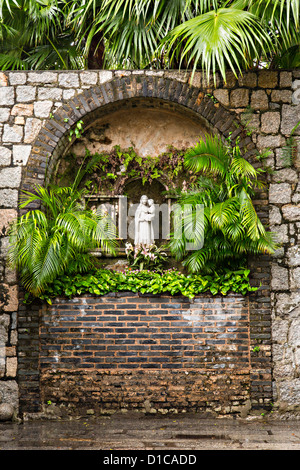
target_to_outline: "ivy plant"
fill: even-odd
[[[173,268],[161,272],[157,272],[148,270],[141,271],[129,268],[123,272],[111,271],[107,269],[95,269],[94,272],[74,274],[64,274],[56,278],[52,283],[48,285],[46,290],[35,297],[37,297],[51,304],[53,298],[60,297],[66,297],[70,298],[82,295],[92,295],[101,296],[113,292],[127,291],[144,294],[169,294],[173,296],[180,295],[192,298],[202,293],[226,295],[231,292],[245,295],[249,292],[256,291],[257,287],[250,286],[249,275],[250,271],[247,269],[240,269],[235,271],[225,270],[221,273],[215,273],[211,275],[198,275],[192,274],[186,275]],[[29,302],[33,297],[26,293],[26,301]]]
[[[84,157],[80,157],[70,154],[66,157],[67,167],[63,169],[63,174],[57,174],[56,177],[65,181],[72,180],[74,164],[79,167],[84,160],[92,159],[97,159],[98,164],[94,172],[88,175],[88,181],[90,185],[95,193],[104,192],[108,192],[111,194],[121,194],[125,185],[129,180],[138,178],[142,180],[142,184],[150,183],[155,180],[160,180],[168,189],[168,193],[179,193],[185,179],[193,180],[193,176],[184,170],[184,156],[186,149],[179,150],[174,147],[170,146],[168,150],[155,157],[149,156],[141,157],[132,146],[123,150],[118,144],[109,152],[97,152],[93,154],[86,148]],[[76,133],[76,129],[69,132]],[[79,128],[78,133],[82,132]]]

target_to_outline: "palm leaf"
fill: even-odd
[[[299,28],[300,10],[299,0],[248,0],[243,3],[248,6],[249,10],[271,25],[275,21],[279,25],[285,22],[289,28],[289,26],[291,21],[293,21],[295,26]]]
[[[234,251],[241,255],[246,254],[257,255],[258,253],[271,255],[280,246],[276,241],[275,233],[271,232],[265,232],[255,240],[251,238],[247,237],[235,241],[234,245]]]
[[[265,23],[265,28],[272,37],[273,44],[273,53],[271,57],[271,66],[286,68],[297,68],[297,60],[299,63],[299,56],[297,59],[297,52],[299,52],[299,29],[300,5],[298,0],[251,0],[248,2],[244,1],[244,7],[246,7],[257,16],[261,18],[261,21]],[[295,62],[294,66],[291,65]]]
[[[212,72],[220,71],[226,82],[226,72],[227,66],[237,75],[237,69],[240,73],[242,68],[246,68],[253,63],[253,60],[257,59],[261,56],[261,51],[266,51],[270,50],[271,44],[270,38],[257,18],[249,12],[238,8],[234,8],[234,5],[227,8],[220,8],[215,11],[210,11],[189,20],[178,26],[171,31],[162,42],[163,46],[168,46],[167,53],[172,61],[176,54],[181,57],[181,62],[186,58],[188,66],[193,62],[193,70],[192,77],[197,67],[201,64],[201,68],[206,71],[207,79]]]
[[[257,176],[257,172],[256,170],[245,158],[241,157],[234,157],[231,162],[231,167],[230,169],[232,173],[238,177],[241,176],[245,177],[250,181],[253,177],[255,180]]]
[[[212,256],[211,249],[203,249],[192,253],[183,261],[183,265],[187,268],[189,272],[194,273],[198,273],[204,270],[204,267],[209,265],[209,262]]]
[[[23,285],[35,295],[43,291],[48,283],[52,281],[60,274],[64,272],[77,256],[87,254],[89,250],[99,246],[105,252],[113,253],[117,244],[113,223],[91,211],[80,208],[81,200],[84,190],[78,190],[76,183],[73,187],[67,187],[63,188],[36,186],[34,192],[24,191],[20,207],[24,208],[34,201],[40,201],[43,211],[37,209],[28,212],[15,221],[10,230],[10,237],[9,260],[12,267],[18,268]],[[92,264],[85,260],[81,270],[83,270]],[[91,170],[91,165],[87,165],[87,171]],[[82,177],[82,171],[80,167],[79,172]]]
[[[9,70],[27,70],[29,67],[28,63],[24,60],[19,57],[14,56],[10,51],[6,51],[6,52],[0,54],[0,68],[2,71]]]
[[[224,233],[228,236],[230,240],[235,241],[244,239],[246,235],[245,227],[243,225],[240,220],[233,220],[235,221],[229,223],[223,230]]]
[[[233,197],[221,202],[216,204],[211,208],[210,213],[210,218],[212,226],[222,230],[229,224],[233,224],[238,221],[239,215],[238,211],[239,207],[239,201],[237,197]]]
[[[35,294],[42,292],[47,284],[55,279],[59,274],[63,273],[71,257],[72,250],[67,238],[58,227],[52,231],[51,236],[43,239],[39,250],[37,251],[35,261],[32,267],[32,273],[31,286],[28,282],[26,287]]]
[[[162,0],[154,2],[153,18],[156,18],[159,25],[158,30],[159,34],[162,30],[164,32],[172,30],[176,25],[181,23],[193,17],[193,11],[194,3],[190,0]],[[199,2],[196,2],[196,9]]]
[[[226,171],[227,161],[227,150],[219,137],[206,135],[205,140],[200,141],[185,154],[184,164],[187,169],[196,173],[208,171],[216,175],[224,175]]]
[[[104,32],[109,44],[110,52],[117,64],[122,65],[124,59],[129,59],[132,65],[136,67],[141,68],[150,63],[155,52],[158,46],[156,26],[151,24],[150,18],[146,20],[142,15],[134,18],[130,17],[123,18],[124,13],[120,12],[112,17],[107,16],[100,29]]]
[[[249,196],[244,189],[240,194],[240,202],[241,206],[240,210],[241,218],[242,222],[246,229],[247,233],[252,240],[258,240],[262,234],[264,236],[265,230],[256,212],[252,202]]]
[[[238,144],[233,147],[227,147],[217,138],[211,138],[205,142],[201,140],[194,148],[188,151],[186,161],[187,168],[196,172],[203,171],[193,191],[179,198],[177,221],[180,229],[177,233],[172,233],[170,243],[171,252],[178,260],[182,260],[183,264],[190,272],[211,271],[235,264],[245,262],[244,258],[248,254],[273,253],[276,246],[273,233],[266,231],[255,210],[251,198],[254,188],[261,185],[257,178],[260,173],[260,169],[255,169],[251,164],[243,159]],[[189,252],[188,238],[194,234],[196,226],[196,240],[202,238],[203,246],[199,249],[193,250],[193,245]],[[204,206],[203,219],[198,222],[193,219],[193,210],[198,203]],[[186,225],[188,229],[186,233],[181,229]],[[184,207],[189,204],[188,210],[184,212]],[[212,152],[207,152],[209,145]]]
[[[209,215],[209,209],[205,208],[203,204],[198,202],[196,198],[191,199],[192,204],[188,203],[186,198],[182,198],[179,203],[173,206],[174,217],[173,218],[173,229],[170,242],[169,242],[168,246],[177,260],[182,259],[188,250],[193,249],[193,250],[201,248],[204,242],[206,230],[208,225]]]
[[[197,251],[190,253],[183,262],[183,265],[187,268],[189,272],[195,273],[200,272],[212,272],[221,268],[221,269],[231,260],[235,257],[237,258],[237,252],[233,250],[235,249],[231,242],[220,233],[220,234],[209,240],[206,239],[204,247]],[[240,259],[242,255],[239,255]]]

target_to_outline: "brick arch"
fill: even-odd
[[[22,178],[21,190],[31,190],[34,184],[43,184],[52,172],[56,161],[70,145],[69,138],[69,131],[79,120],[83,120],[85,129],[91,124],[97,113],[119,109],[122,104],[133,100],[144,99],[166,103],[172,103],[177,111],[188,112],[199,118],[209,130],[227,138],[231,132],[233,140],[240,135],[240,144],[246,158],[250,157],[254,152],[255,145],[250,136],[246,135],[244,128],[235,115],[213,100],[199,88],[177,80],[153,76],[141,76],[133,74],[129,76],[115,78],[101,85],[87,89],[73,98],[64,102],[52,117],[46,120],[35,141]]]

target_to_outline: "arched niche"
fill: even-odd
[[[94,126],[110,124],[104,133],[103,145],[112,145],[110,131],[120,125],[123,130],[127,127],[132,127],[140,115],[145,141],[136,139],[136,144],[141,146],[142,152],[150,153],[157,151],[156,145],[162,150],[162,143],[168,145],[173,134],[173,145],[177,138],[178,145],[185,145],[207,132],[216,133],[226,139],[230,133],[233,139],[239,135],[241,139],[240,144],[246,158],[254,154],[255,145],[247,134],[235,115],[214,101],[200,89],[178,80],[152,76],[140,76],[132,74],[121,78],[115,78],[104,84],[86,90],[64,103],[51,118],[46,119],[33,147],[23,174],[21,190],[31,190],[34,184],[43,184],[51,179],[59,166],[60,162],[75,144],[74,136],[70,139],[70,131],[82,120],[83,135],[98,128]],[[165,132],[164,119],[173,125],[172,131]],[[160,130],[159,140],[154,134],[153,129],[156,121]],[[152,118],[147,121],[146,116]]]

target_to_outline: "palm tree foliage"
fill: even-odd
[[[204,69],[207,73],[219,70],[225,78],[225,69],[237,71],[260,66],[290,68],[299,66],[299,0],[293,0],[23,0],[0,0],[0,65],[2,69],[92,68],[169,68],[188,67]]]
[[[0,66],[1,70],[54,69],[79,69],[84,67],[84,59],[82,53],[77,46],[74,31],[67,25],[65,15],[65,1],[55,0],[0,0]]]
[[[193,189],[180,197],[174,212],[174,230],[169,245],[171,252],[177,260],[183,260],[183,264],[190,272],[211,271],[244,263],[247,256],[265,253],[272,254],[277,247],[273,233],[266,231],[253,206],[252,198],[258,188],[262,188],[263,184],[259,179],[263,170],[254,168],[241,154],[238,142],[233,146],[224,144],[219,137],[208,136],[204,139],[198,142],[196,146],[188,151],[185,157],[185,167],[198,175],[198,179]],[[203,213],[196,213],[198,207],[203,207]],[[190,242],[194,243],[194,249],[188,250]]]
[[[60,187],[49,185],[49,187],[36,186],[34,192],[24,191],[23,200],[20,205],[21,209],[27,207],[30,203],[40,201],[41,209],[30,210],[16,220],[10,230],[10,238],[9,261],[12,267],[16,267],[19,271],[20,279],[26,289],[33,294],[36,295],[44,291],[45,287],[59,275],[65,272],[79,272],[88,271],[93,265],[93,259],[88,251],[99,247],[105,252],[114,254],[116,245],[115,227],[110,216],[88,209],[84,201],[84,197],[87,193],[87,188],[78,189],[81,181],[88,168],[84,170],[83,165],[79,170],[71,187]]]

